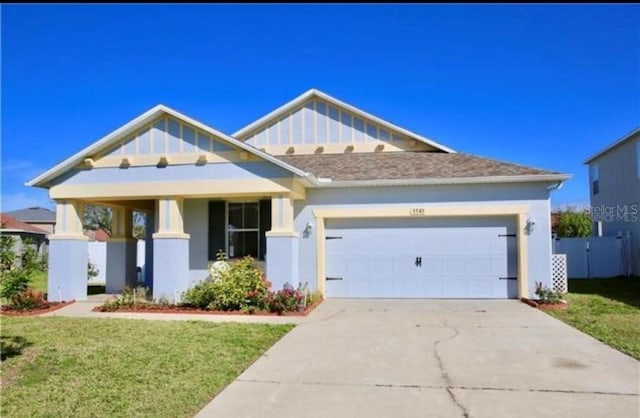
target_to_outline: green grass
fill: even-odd
[[[31,281],[30,286],[44,293],[48,292],[47,291],[47,271],[35,273]],[[92,295],[105,293],[105,284],[88,284],[88,295]]]
[[[569,293],[565,296],[570,305],[566,311],[549,311],[548,313],[620,351],[640,360],[640,278],[636,277],[626,278],[569,280]]]
[[[169,321],[126,320],[122,319],[31,318],[2,317],[2,324],[2,364],[0,373],[2,378],[0,417],[92,417],[97,416],[120,417],[179,417],[192,416],[251,364],[267,349],[291,329],[289,325],[246,324]]]

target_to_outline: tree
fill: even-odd
[[[88,230],[93,230],[104,229],[111,237],[112,219],[112,214],[110,209],[105,207],[87,204],[85,208],[83,223],[83,227]]]
[[[83,221],[83,227],[88,230],[93,230],[104,229],[111,237],[112,233],[112,214],[111,209],[105,207],[87,204],[85,208],[85,213]],[[146,212],[133,211],[133,237],[138,239],[145,240]]]
[[[592,225],[590,213],[588,209],[580,211],[574,208],[570,208],[566,210],[559,212],[558,217],[557,233],[558,237],[586,237],[591,235],[591,231]]]

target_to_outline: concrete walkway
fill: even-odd
[[[296,328],[277,343],[199,413],[196,417],[488,417],[639,417],[640,413],[640,363],[547,315],[516,301],[390,300],[330,300],[325,302]]]

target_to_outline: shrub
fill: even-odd
[[[254,259],[248,256],[229,264],[228,269],[217,269],[218,278],[211,277],[197,284],[183,293],[183,304],[213,310],[241,310],[250,308],[261,309],[267,308],[265,302],[270,284],[264,279],[263,274],[253,263]]]
[[[0,270],[3,272],[10,270],[14,267],[16,256],[14,249],[15,237],[7,235],[2,235],[0,238]]]
[[[305,299],[305,294],[300,289],[296,290],[289,283],[285,283],[283,289],[275,292],[269,292],[267,299],[267,303],[270,311],[280,314],[287,312],[292,312],[296,310],[298,304],[304,303]]]
[[[99,270],[95,264],[90,261],[88,261],[87,270],[87,274],[88,280],[90,280],[98,276],[99,274]]]
[[[134,288],[128,287],[124,289],[122,293],[118,296],[105,302],[100,308],[101,311],[111,312],[123,308],[134,308],[138,305],[148,303],[148,288],[140,286],[141,287]]]
[[[28,271],[22,268],[15,268],[12,270],[6,271],[3,273],[0,285],[0,297],[10,300],[15,296],[27,290],[30,282],[30,275]]]
[[[545,286],[543,288],[542,282],[536,282],[536,288],[535,293],[539,298],[540,302],[544,304],[555,304],[559,303],[562,299],[562,293],[558,291],[553,290]]]
[[[44,298],[42,292],[36,290],[31,288],[28,288],[16,294],[10,299],[10,305],[12,309],[19,310],[31,310],[35,309],[44,308],[48,306],[48,304]]]

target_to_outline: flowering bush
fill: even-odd
[[[275,312],[281,314],[284,312],[291,312],[296,310],[298,304],[304,304],[306,296],[304,292],[300,288],[296,289],[288,283],[285,283],[283,289],[275,292],[269,292],[267,299],[267,304],[271,312]]]
[[[13,295],[10,301],[10,307],[15,310],[31,310],[36,309],[45,308],[49,305],[44,298],[43,293],[32,288],[28,288],[23,291]]]

